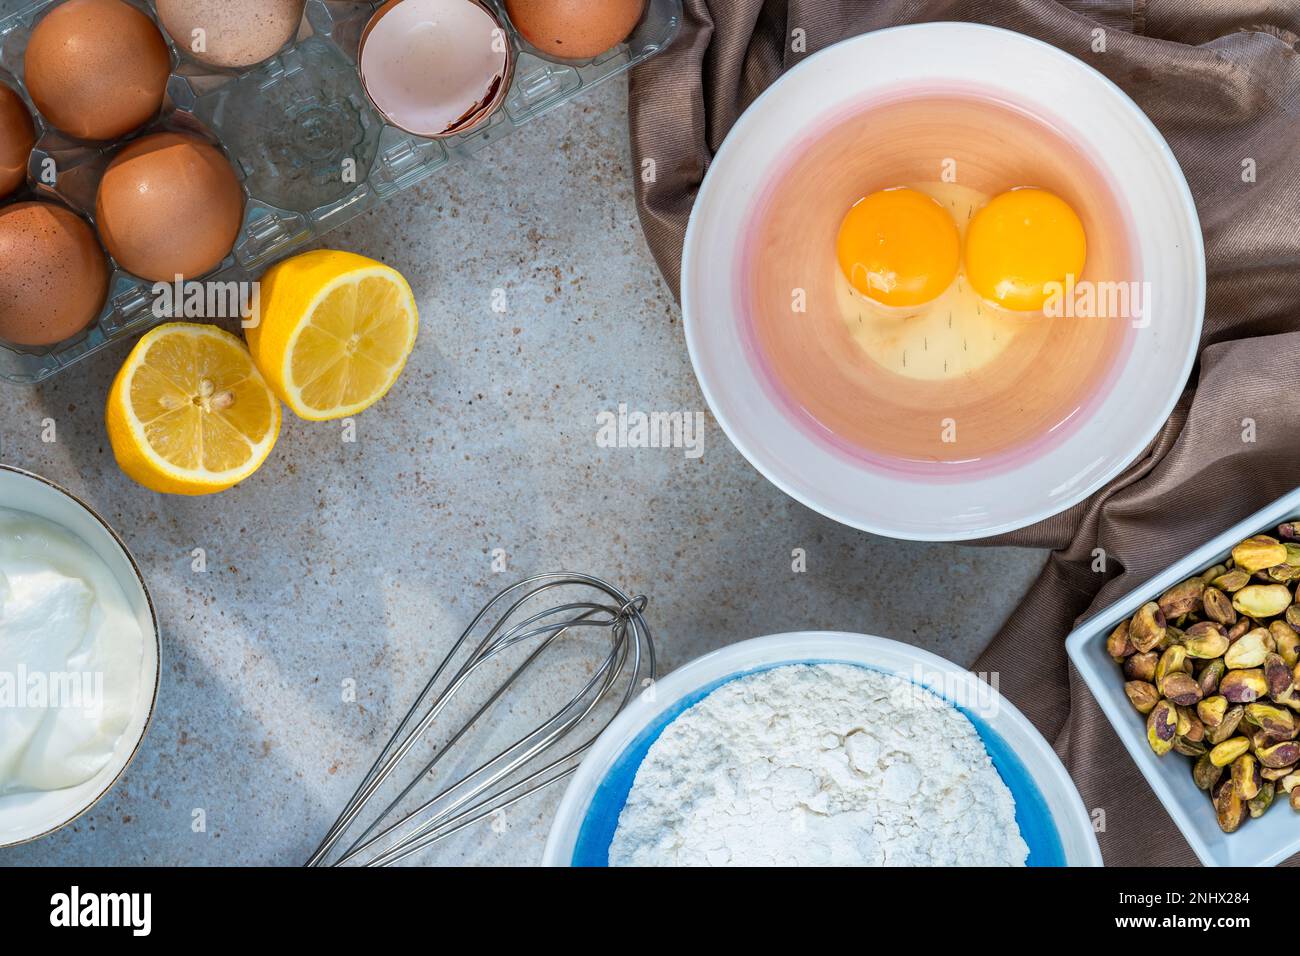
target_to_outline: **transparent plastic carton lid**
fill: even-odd
[[[340,0],[307,0],[303,23],[295,40],[273,58],[246,71],[222,71],[196,62],[173,44],[173,70],[162,115],[140,133],[169,129],[194,131],[221,143],[248,195],[245,222],[231,255],[205,283],[244,282],[348,220],[406,190],[443,167],[461,161],[596,84],[619,75],[663,50],[674,39],[682,19],[682,0],[648,0],[645,15],[627,41],[591,60],[565,61],[548,58],[525,41],[510,23],[502,0],[483,0],[498,13],[516,53],[513,81],[500,107],[482,124],[466,133],[439,140],[422,139],[387,123],[368,100],[355,65],[363,28],[381,3]],[[29,169],[29,188],[12,199],[48,198],[63,202],[93,221],[95,189],[100,175],[120,143],[89,145],[68,139],[45,123],[33,107],[23,84],[23,55],[33,26],[57,0],[0,0],[0,80],[16,88],[37,118],[39,140]],[[39,383],[119,340],[158,324],[154,283],[138,278],[113,264],[108,300],[98,321],[78,337],[48,349],[24,349],[0,342],[0,379],[23,384]],[[152,5],[142,0],[126,0],[154,17]]]

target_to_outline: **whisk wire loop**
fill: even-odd
[[[599,734],[655,675],[655,646],[644,615],[649,600],[643,595],[633,596],[594,576],[575,573],[537,574],[502,590],[480,610],[436,669],[306,865],[391,865],[568,777]],[[549,717],[456,780],[439,781],[440,765],[507,696],[524,676],[536,672],[547,651],[559,646],[567,636],[604,631],[604,652],[581,687],[551,713]],[[527,655],[457,729],[453,730],[405,785],[386,784],[418,745],[428,746],[442,716],[484,666],[512,649],[534,645]],[[534,611],[538,598],[559,590],[586,592],[567,601]],[[384,808],[360,821],[373,801]],[[561,755],[551,758],[569,740],[577,743]],[[408,812],[400,808],[419,797],[419,805]],[[393,797],[380,799],[380,790],[395,789]],[[433,792],[426,798],[416,793],[422,787]]]

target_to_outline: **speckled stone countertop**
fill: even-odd
[[[54,836],[0,854],[0,865],[299,864],[315,847],[432,669],[479,607],[501,587],[532,572],[584,570],[648,595],[664,673],[713,648],[765,633],[818,628],[863,631],[909,641],[968,665],[996,631],[1043,563],[1041,552],[892,542],[838,526],[787,498],[749,467],[708,415],[686,353],[678,309],[658,274],[639,230],[632,192],[624,84],[611,82],[527,128],[469,166],[456,167],[328,236],[328,244],[384,260],[409,276],[422,310],[422,336],[404,378],[384,403],[357,419],[356,441],[344,442],[340,427],[287,420],[280,444],[260,474],[224,496],[197,500],[163,498],[135,486],[118,472],[103,432],[102,405],[126,346],[99,355],[36,390],[0,386],[0,460],[46,475],[90,501],[124,536],[149,580],[164,632],[158,712],[141,751],[119,784],[87,815]],[[558,788],[513,808],[504,826],[472,828],[422,854],[420,863],[532,864],[539,862]],[[621,404],[644,411],[706,411],[703,457],[692,459],[681,449],[607,449],[596,442],[597,415]],[[795,548],[806,549],[807,572],[791,571]],[[46,418],[56,421],[56,442],[41,440]],[[192,570],[197,547],[206,555],[206,572]],[[339,692],[355,680],[356,702]],[[492,569],[499,548],[506,572]]]

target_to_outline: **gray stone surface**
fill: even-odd
[[[783,630],[825,628],[865,631],[917,643],[965,665],[985,646],[1039,569],[1041,552],[891,542],[840,527],[786,498],[750,468],[709,418],[703,458],[689,461],[681,450],[605,449],[595,443],[596,415],[623,402],[643,411],[704,410],[682,339],[681,320],[639,233],[631,189],[625,87],[611,83],[522,131],[473,166],[451,170],[328,237],[328,244],[379,258],[404,271],[416,290],[423,317],[421,340],[404,378],[384,403],[358,419],[357,442],[344,444],[338,425],[312,425],[288,418],[278,449],[257,477],[223,496],[200,500],[167,499],[137,488],[117,471],[103,431],[102,405],[125,346],[98,357],[36,390],[0,388],[4,460],[48,476],[88,499],[121,531],[148,575],[163,627],[163,673],[157,715],[143,749],[123,780],[91,813],[57,835],[0,854],[0,864],[296,864],[313,849],[428,673],[478,607],[505,583],[534,572],[565,568],[589,571],[648,594],[664,672],[731,641]],[[518,807],[501,833],[478,827],[426,853],[421,862],[529,864],[539,860],[558,790]],[[515,718],[541,713],[566,676],[587,671],[574,663],[510,707]],[[808,573],[791,573],[791,550],[807,549]],[[41,443],[41,419],[57,420],[57,444]],[[208,573],[191,571],[191,551],[206,550]],[[342,702],[341,683],[356,680],[358,703]],[[493,312],[493,289],[505,289],[507,313]],[[492,551],[507,555],[507,573],[492,573]],[[195,808],[206,811],[207,832],[191,831]]]

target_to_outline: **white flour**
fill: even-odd
[[[675,719],[650,749],[637,774],[610,849],[609,864],[639,866],[881,865],[885,866],[1024,865],[1028,852],[1014,819],[1015,805],[971,723],[955,708],[909,681],[850,664],[780,666],[727,683]]]

